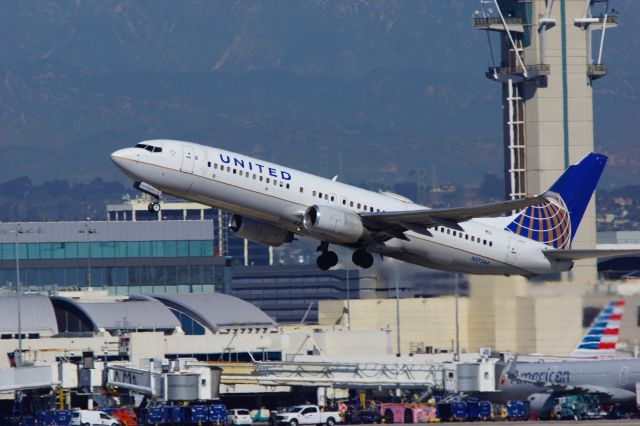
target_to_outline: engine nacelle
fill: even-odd
[[[549,419],[555,404],[555,399],[553,394],[547,393],[534,393],[529,396],[528,400],[530,404],[531,411],[533,411],[538,417],[542,419]]]
[[[276,247],[289,242],[293,241],[294,237],[293,233],[279,227],[260,221],[234,214],[229,221],[228,228],[234,235],[251,241]]]
[[[330,242],[341,243],[355,243],[361,239],[365,233],[365,229],[360,216],[352,212],[326,206],[313,205],[306,210],[303,219],[303,225],[306,230]]]

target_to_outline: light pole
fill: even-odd
[[[87,218],[87,223],[84,224],[84,228],[78,231],[80,233],[86,233],[87,239],[88,254],[87,267],[87,277],[86,282],[89,291],[92,287],[91,272],[91,263],[92,253],[90,235],[98,232],[95,228],[90,228],[88,222],[91,218]]]
[[[32,233],[33,229],[26,229],[22,228],[21,224],[17,224],[15,228],[10,230],[2,230],[3,234],[15,234],[14,245],[14,250],[16,265],[16,290],[17,312],[18,334],[18,352],[16,360],[16,365],[18,368],[22,367],[22,329],[21,306],[21,300],[22,288],[20,276],[20,266],[19,243],[19,234]],[[41,233],[43,232],[40,228],[36,232]]]
[[[351,331],[351,322],[350,301],[350,288],[349,273],[349,269],[347,266],[346,271],[346,282],[347,302],[347,315],[348,313],[347,322],[347,330]]]
[[[401,349],[400,344],[401,346],[400,329],[400,301],[399,303],[400,296],[399,292],[398,273],[397,268],[398,268],[397,264],[394,264],[395,291],[396,295],[396,316],[397,338],[397,357],[401,357]]]
[[[460,361],[459,335],[459,304],[458,306],[459,300],[459,277],[458,273],[454,273],[454,282],[455,304],[455,344],[454,361]]]

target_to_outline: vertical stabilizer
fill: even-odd
[[[571,355],[576,356],[595,357],[615,355],[618,340],[621,321],[624,308],[624,300],[617,300],[609,303],[600,313],[595,319],[588,331],[576,349]]]

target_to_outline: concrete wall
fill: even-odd
[[[401,353],[407,353],[413,347],[420,345],[449,350],[455,339],[455,300],[452,296],[438,298],[413,298],[400,300],[400,337]],[[350,302],[351,314],[351,330],[383,331],[389,334],[389,339],[393,353],[397,351],[396,299],[380,299],[378,300],[355,300]],[[346,327],[347,321],[347,315],[342,314],[346,309],[346,301],[319,301],[319,324],[340,324]],[[469,349],[469,337],[468,322],[464,319],[468,317],[468,298],[459,298],[460,333],[460,349]]]

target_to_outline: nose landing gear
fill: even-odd
[[[154,197],[154,200],[148,204],[148,211],[156,213],[161,210],[160,203],[160,196],[162,195],[162,191],[145,182],[135,182],[133,186],[136,189],[153,197]]]
[[[159,199],[153,201],[148,204],[148,211],[151,212],[157,213],[158,212],[161,210],[161,207],[159,203]]]

